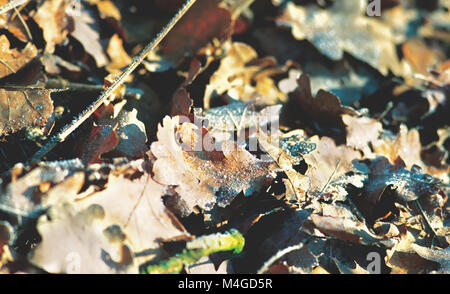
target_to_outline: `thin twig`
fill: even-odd
[[[29,0],[11,0],[11,1],[4,5],[0,7],[0,15],[5,13],[23,4]]]
[[[122,73],[94,102],[75,119],[69,124],[64,127],[59,133],[54,136],[39,150],[32,157],[27,164],[30,164],[34,162],[39,161],[60,142],[62,142],[87,119],[91,114],[95,112],[97,108],[103,104],[107,99],[126,79],[143,61],[147,57],[149,53],[155,49],[158,45],[196,1],[197,0],[187,0],[185,4],[155,38],[139,53]]]
[[[79,83],[72,82],[62,79],[49,79],[45,84],[45,88],[50,89],[60,89],[64,91],[85,92],[99,92],[104,89],[102,85],[95,85]],[[141,89],[133,88],[127,88],[124,96],[129,98],[138,99],[143,95],[143,91]]]
[[[305,243],[301,243],[296,245],[288,247],[284,249],[279,251],[274,255],[267,261],[264,264],[257,272],[257,274],[262,274],[266,272],[272,264],[273,264],[279,259],[285,255],[293,251],[299,250],[303,248],[304,244]]]
[[[19,20],[23,26],[25,30],[29,41],[32,41],[32,35],[29,29],[29,28],[23,18],[20,13],[16,7],[14,7],[15,12],[16,12],[19,19]]]

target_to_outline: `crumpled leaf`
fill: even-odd
[[[37,48],[31,43],[27,43],[26,47],[20,51],[17,49],[10,49],[10,43],[6,35],[0,35],[0,79],[16,72],[33,59],[37,56]]]
[[[316,194],[329,193],[333,195],[342,197],[348,194],[343,187],[344,186],[349,183],[354,183],[355,186],[361,186],[361,180],[363,180],[363,176],[358,176],[359,172],[353,168],[353,161],[360,159],[361,155],[350,147],[341,145],[337,147],[335,143],[331,138],[325,137],[320,138],[315,136],[308,141],[316,144],[316,150],[315,150],[308,154],[303,155],[305,162],[309,165],[306,174],[311,180],[311,184],[308,193]],[[351,171],[356,173],[353,178],[345,174]]]
[[[346,140],[347,145],[355,148],[355,149],[363,151],[365,156],[369,158],[372,153],[369,144],[377,140],[383,129],[382,124],[377,120],[366,117],[356,117],[344,114],[341,118],[346,126],[347,133]]]
[[[82,44],[87,53],[91,55],[95,60],[98,67],[105,66],[108,62],[107,58],[104,51],[103,45],[100,39],[100,26],[99,22],[95,17],[93,12],[89,9],[85,5],[81,4],[82,6],[77,10],[77,14],[73,16],[73,21],[74,29],[70,34]]]
[[[291,2],[287,3],[284,13],[277,21],[279,24],[292,26],[292,33],[296,39],[302,40],[307,39],[314,44],[319,51],[331,59],[337,61],[343,58],[344,51],[365,62],[377,69],[383,74],[387,74],[388,70],[390,70],[397,74],[401,73],[392,33],[389,27],[379,21],[374,17],[367,17],[363,15],[366,10],[367,4],[365,0],[343,0],[335,3],[331,8],[326,10],[311,6],[305,8],[297,6]]]
[[[49,212],[50,219],[45,215],[41,216],[38,221],[37,228],[42,240],[33,251],[30,257],[30,261],[50,273],[83,273],[87,274],[102,273],[112,273],[129,272],[133,264],[133,259],[130,250],[124,242],[124,234],[117,227],[111,226],[105,211],[100,205],[92,205],[85,209],[78,209],[72,205],[66,203],[52,207]]]
[[[272,58],[259,58],[256,52],[253,48],[246,44],[237,42],[231,44],[226,56],[222,58],[220,65],[216,72],[211,76],[210,81],[205,90],[204,100],[205,108],[209,108],[210,102],[214,95],[221,95],[225,93],[231,98],[245,102],[253,100],[259,100],[259,102],[268,105],[275,104],[286,100],[286,95],[277,89],[275,82],[272,80],[271,75],[283,71],[276,66],[276,61]]]
[[[83,171],[84,167],[80,160],[77,159],[72,161],[62,161],[55,163],[47,163],[30,170],[24,170],[23,164],[18,164],[13,167],[11,171],[11,180],[4,188],[0,189],[0,204],[5,207],[17,212],[21,215],[27,215],[33,211],[40,208],[46,208],[59,202],[68,201],[74,198],[84,184],[85,177]],[[20,175],[25,171],[25,175]]]
[[[0,89],[0,136],[15,132],[24,128],[34,126],[43,126],[52,113],[53,111],[53,103],[50,96],[51,90],[37,88],[33,89],[22,88],[10,88]]]
[[[422,146],[420,140],[420,136],[417,129],[408,130],[405,125],[401,125],[399,133],[396,137],[382,137],[379,139],[371,142],[375,153],[378,155],[385,156],[393,164],[399,156],[404,162],[407,169],[410,169],[414,164],[422,168],[428,173],[440,179],[445,183],[449,182],[448,174],[450,170],[449,166],[445,166],[438,168],[424,164],[421,157]]]
[[[65,41],[70,31],[73,24],[73,19],[68,13],[70,13],[70,6],[72,2],[71,0],[48,0],[41,3],[33,17],[37,24],[42,28],[44,37],[46,44],[45,51],[49,53],[53,53],[55,49],[55,45],[59,44]]]
[[[405,163],[399,158],[395,161],[394,165],[390,164],[387,158],[383,157],[378,157],[372,161],[369,167],[370,171],[368,181],[365,187],[367,198],[372,204],[376,204],[387,187],[391,187],[396,193],[396,197],[401,200],[407,202],[416,200],[422,196],[437,194],[440,190],[439,186],[440,181],[430,175],[425,173],[417,166],[413,166],[410,171],[406,167]]]
[[[449,274],[450,272],[450,246],[445,249],[432,249],[417,245],[418,244],[412,244],[411,247],[413,250],[423,258],[433,261],[438,262],[441,266],[441,267],[438,272],[442,274]]]
[[[192,151],[197,144],[206,141],[198,131],[198,127],[193,124],[186,122],[180,125],[180,117],[177,116],[173,118],[165,117],[163,123],[159,126],[157,135],[158,141],[151,144],[151,152],[156,158],[153,167],[154,177],[156,181],[166,185],[176,185],[175,190],[180,197],[181,211],[183,215],[189,214],[196,205],[204,209],[211,209],[216,201],[219,206],[227,206],[241,190],[246,196],[263,187],[263,185],[275,177],[273,162],[265,161],[256,158],[243,148],[234,144],[230,146],[223,146],[223,151]]]

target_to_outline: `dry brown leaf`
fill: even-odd
[[[0,27],[7,30],[20,40],[20,41],[25,42],[29,41],[26,30],[24,26],[18,17],[12,18],[13,13],[15,12],[12,10],[7,12],[0,15]],[[7,4],[10,0],[0,0],[0,7]],[[24,20],[27,18],[23,16]]]
[[[132,59],[123,48],[123,43],[119,36],[116,34],[111,37],[107,50],[107,52],[112,61],[112,62],[107,65],[106,68],[110,73],[117,73],[121,71],[121,69],[131,63]]]
[[[12,227],[8,222],[4,221],[0,221],[0,273],[3,273],[3,266],[9,262],[14,260],[13,259],[13,258],[10,251],[9,245],[13,240],[15,237],[14,229]]]
[[[438,272],[442,274],[449,274],[450,272],[450,246],[445,249],[432,249],[420,246],[416,244],[412,244],[411,247],[413,250],[423,258],[439,263],[441,267]]]
[[[440,181],[430,175],[425,173],[417,166],[413,166],[410,171],[406,169],[405,163],[399,158],[395,161],[394,165],[390,164],[387,158],[383,157],[378,157],[371,162],[368,183],[365,187],[367,199],[373,204],[376,204],[379,200],[385,189],[389,187],[395,191],[398,199],[405,202],[417,200],[420,196],[427,196],[437,194],[440,190],[439,186]]]
[[[114,3],[108,0],[90,0],[91,5],[93,1],[94,2],[98,9],[100,14],[101,19],[112,18],[116,20],[119,21],[121,20],[121,15],[120,11],[114,4]]]
[[[36,209],[41,208],[46,208],[59,202],[69,201],[73,199],[80,190],[84,183],[83,164],[78,160],[68,162],[49,163],[32,169],[24,170],[23,164],[18,164],[13,167],[11,171],[11,180],[4,188],[0,189],[0,204],[14,211],[18,211],[22,214],[26,215]],[[24,175],[20,176],[25,171]]]
[[[283,92],[279,91],[271,76],[276,73],[280,73],[282,70],[276,66],[276,61],[271,58],[258,58],[256,51],[248,45],[243,43],[236,42],[231,44],[226,56],[222,58],[220,65],[216,72],[211,76],[210,81],[205,90],[204,101],[205,108],[208,109],[213,95],[221,95],[225,93],[233,99],[246,102],[253,100],[257,100],[263,104],[272,105],[286,100],[286,96]]]
[[[415,164],[423,167],[420,156],[420,152],[422,147],[420,141],[420,137],[419,133],[417,129],[408,130],[405,125],[401,125],[400,128],[399,135],[395,138],[388,138],[382,139],[372,142],[374,151],[378,155],[387,157],[392,164],[398,158],[396,157],[401,157],[405,163],[407,168],[409,169]]]
[[[15,73],[34,58],[37,56],[37,49],[32,43],[28,43],[25,48],[20,51],[16,49],[10,49],[10,43],[6,35],[0,35],[0,79],[11,74]]]
[[[50,97],[51,90],[43,89],[37,89],[16,88],[12,89],[0,89],[0,136],[15,132],[25,127],[38,126],[43,126],[52,113],[53,111],[53,103]]]
[[[134,263],[132,255],[128,247],[124,242],[124,234],[117,226],[113,226],[109,220],[105,211],[100,205],[92,205],[86,208],[81,208],[65,203],[51,207],[48,213],[50,218],[45,214],[38,219],[37,229],[43,240],[34,248],[30,256],[30,261],[50,273],[74,273],[95,274],[137,272],[137,267]]]
[[[313,43],[319,51],[331,59],[337,61],[343,58],[344,51],[365,62],[377,69],[383,74],[387,74],[389,69],[397,74],[401,73],[394,43],[394,37],[389,27],[374,17],[368,17],[364,16],[367,5],[366,1],[362,0],[344,0],[337,2],[330,8],[326,10],[317,8],[317,6],[310,6],[306,8],[294,5],[291,1],[287,5],[283,15],[277,20],[279,24],[292,26],[292,33],[296,39],[302,40],[306,39]]]
[[[393,164],[399,156],[404,162],[408,170],[414,165],[420,166],[422,168],[428,173],[440,179],[445,183],[449,182],[448,175],[450,171],[450,167],[446,165],[441,168],[431,166],[424,164],[421,158],[422,145],[421,145],[419,133],[417,129],[412,129],[408,131],[407,127],[401,124],[399,134],[393,138],[389,137],[381,138],[372,142],[374,153],[378,155],[385,156]]]
[[[316,228],[322,233],[329,236],[335,237],[342,240],[347,241],[354,243],[369,245],[381,242],[383,238],[375,235],[369,231],[367,227],[362,223],[351,219],[345,218],[325,216],[321,216],[317,214],[311,214],[310,218]]]
[[[369,144],[378,139],[378,135],[379,136],[383,129],[382,124],[377,120],[366,117],[356,117],[344,114],[341,118],[346,126],[347,133],[346,142],[347,145],[359,150],[363,151],[365,156],[369,158],[372,153]]]
[[[44,37],[46,44],[45,51],[49,53],[53,53],[55,49],[55,45],[62,43],[66,40],[72,25],[73,18],[68,15],[69,8],[72,2],[71,0],[48,0],[41,3],[33,17],[37,24],[42,28]]]
[[[357,187],[362,185],[355,183],[363,179],[345,176],[345,174],[351,171],[356,171],[353,167],[353,161],[360,159],[361,155],[351,147],[345,146],[336,146],[335,142],[331,138],[314,136],[308,141],[316,144],[316,149],[310,153],[303,156],[309,167],[305,175],[311,179],[311,185],[308,193],[329,193],[336,196],[345,196],[347,193],[344,188],[346,183],[354,183]]]
[[[302,74],[297,82],[298,86],[294,92],[290,93],[289,97],[297,107],[296,111],[300,112],[301,116],[305,119],[310,119],[314,121],[321,122],[328,125],[332,125],[333,127],[343,125],[341,115],[344,114],[356,114],[356,111],[351,108],[342,106],[338,97],[331,93],[323,90],[319,90],[315,98],[312,96],[310,79],[308,75]]]
[[[108,59],[105,53],[105,49],[100,39],[100,24],[93,11],[86,6],[82,5],[77,11],[77,14],[73,16],[73,21],[74,29],[70,34],[82,44],[86,52],[92,56],[96,62],[97,66],[100,67],[104,66],[108,63]]]
[[[112,224],[119,226],[125,235],[125,239],[135,257],[139,260],[139,263],[149,260],[158,252],[160,239],[168,239],[170,238],[189,235],[178,221],[167,208],[163,204],[162,196],[166,194],[167,187],[157,183],[152,178],[147,172],[142,171],[139,165],[143,164],[142,160],[136,162],[132,165],[140,168],[132,168],[136,171],[142,173],[140,177],[135,179],[130,179],[119,172],[113,172],[109,177],[106,189],[102,191],[95,193],[79,201],[78,204],[84,207],[88,207],[92,205],[100,205],[104,210],[106,215]]]
[[[430,68],[434,67],[442,61],[446,57],[443,53],[435,49],[429,47],[420,39],[410,39],[402,45],[402,52],[405,58],[413,68],[416,73],[418,73],[427,75]]]
[[[174,118],[164,117],[163,124],[159,126],[157,135],[158,141],[151,144],[151,152],[156,158],[153,168],[156,181],[166,185],[176,185],[175,190],[180,197],[179,202],[181,213],[185,215],[190,213],[196,204],[202,208],[211,209],[216,202],[221,206],[227,206],[237,194],[243,191],[245,195],[249,195],[258,190],[275,177],[273,162],[265,161],[256,158],[240,146],[224,146],[223,151],[185,151],[189,149],[194,150],[195,144],[207,141],[201,137],[202,132],[196,132],[197,128],[194,124],[188,123],[180,124],[178,115]]]
[[[232,33],[232,23],[230,11],[219,6],[218,1],[204,0],[198,0],[195,4],[185,15],[166,38],[161,42],[158,54],[154,53],[149,54],[147,63],[144,63],[149,71],[164,71],[179,64],[184,57],[194,55],[200,50],[215,40],[223,41]]]

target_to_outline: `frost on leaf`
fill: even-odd
[[[189,214],[196,205],[202,208],[211,209],[216,201],[221,206],[227,206],[239,192],[243,192],[247,196],[260,189],[267,183],[274,178],[273,162],[265,161],[256,158],[242,147],[238,146],[233,143],[229,146],[224,146],[223,151],[185,151],[192,150],[199,143],[211,144],[205,135],[204,139],[195,125],[190,123],[179,124],[179,116],[173,118],[165,117],[163,123],[159,126],[157,135],[158,141],[151,144],[151,152],[156,158],[153,168],[156,181],[166,185],[176,185],[175,190],[184,204],[182,214]]]
[[[209,85],[206,86],[204,98],[205,108],[209,108],[210,102],[214,95],[221,95],[225,93],[234,100],[247,101],[259,99],[261,103],[271,105],[286,100],[286,96],[283,92],[279,91],[271,75],[281,72],[281,69],[277,68],[275,59],[271,58],[258,58],[256,51],[248,45],[243,43],[236,42],[231,44],[226,56],[222,59],[218,70],[211,76]]]
[[[12,211],[18,211],[22,214],[27,214],[36,209],[49,207],[49,206],[59,202],[73,200],[84,184],[85,177],[83,171],[83,166],[80,160],[74,160],[72,161],[62,161],[54,163],[49,163],[41,165],[35,168],[29,168],[25,169],[21,163],[14,166],[10,173],[10,181],[5,180],[4,187],[0,187],[0,205],[8,208]]]
[[[397,199],[406,202],[416,200],[422,196],[427,196],[440,193],[439,180],[425,173],[417,166],[413,166],[410,170],[406,169],[405,163],[399,157],[395,162],[393,166],[385,157],[378,157],[371,162],[369,176],[367,184],[365,186],[367,199],[373,204],[376,204],[380,199],[384,191],[389,187],[393,190],[395,190]]]
[[[411,247],[413,250],[423,258],[439,263],[441,267],[438,271],[438,273],[445,274],[449,274],[450,272],[450,246],[445,249],[432,249],[420,246],[416,244],[412,244]]]
[[[53,103],[50,97],[51,90],[43,89],[16,89],[0,89],[0,136],[15,132],[24,128],[34,126],[43,126],[52,113],[53,111]]]
[[[319,138],[315,136],[308,141],[317,145],[316,150],[315,150],[308,154],[303,155],[308,167],[306,174],[311,180],[311,184],[309,192],[314,194],[321,193],[329,193],[338,196],[344,196],[348,194],[343,187],[350,182],[356,186],[361,186],[361,181],[363,178],[353,166],[353,161],[360,159],[361,155],[351,147],[345,146],[336,146],[335,142],[330,138],[326,137]],[[345,176],[349,172],[354,172],[354,176]]]
[[[37,49],[32,43],[28,43],[25,48],[20,51],[16,49],[10,49],[10,43],[6,35],[0,35],[0,79],[11,74],[15,73],[34,58],[37,56]]]
[[[383,74],[387,74],[389,69],[398,74],[400,69],[392,32],[388,26],[380,22],[373,17],[367,17],[363,15],[366,9],[366,1],[362,0],[343,0],[335,3],[335,5],[329,9],[325,10],[312,6],[306,8],[297,6],[291,2],[288,3],[283,15],[277,20],[280,25],[288,25],[292,27],[292,33],[295,38],[299,40],[306,39],[313,43],[318,50],[331,59],[336,61],[341,60],[346,52],[376,68]]]

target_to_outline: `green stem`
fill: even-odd
[[[142,273],[153,274],[161,274],[178,273],[182,271],[183,267],[194,264],[203,257],[208,256],[213,253],[224,251],[232,251],[236,254],[242,252],[245,243],[245,239],[239,231],[233,229],[228,232],[221,233],[200,237],[188,242],[185,249],[180,253],[168,259],[157,264],[147,266]]]

